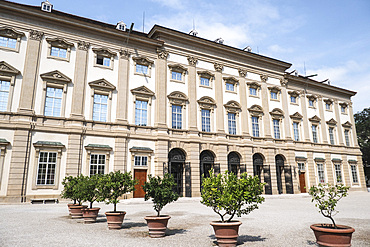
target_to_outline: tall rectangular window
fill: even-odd
[[[277,100],[277,93],[275,92],[271,92],[270,95],[271,95],[271,99],[273,99]]]
[[[176,105],[172,105],[172,128],[179,129],[183,128],[182,127],[182,106]]]
[[[345,130],[344,132],[346,144],[346,146],[350,146],[349,131],[350,130]]]
[[[50,55],[55,57],[66,58],[67,58],[67,49],[56,47],[51,47]]]
[[[325,106],[326,106],[326,110],[331,110],[331,104],[330,103],[326,103]]]
[[[236,114],[234,113],[228,113],[228,122],[229,134],[234,135],[236,135]]]
[[[335,144],[334,135],[334,128],[333,127],[329,127],[329,134],[330,142],[333,146]]]
[[[342,165],[338,164],[333,165],[335,166],[335,170],[336,180],[337,183],[341,183],[343,182],[342,177],[341,166]]]
[[[94,94],[93,111],[93,120],[95,121],[99,121],[106,122],[107,120],[108,99],[108,96],[106,95]]]
[[[15,39],[7,37],[0,36],[0,46],[14,49],[16,48],[17,39]]]
[[[280,121],[276,119],[274,119],[273,122],[274,131],[274,135],[275,139],[280,139]]]
[[[148,73],[148,66],[139,64],[136,64],[136,71],[137,73],[141,73],[147,75]]]
[[[252,116],[252,131],[253,137],[258,137],[260,136],[259,131],[259,118],[255,116]]]
[[[182,81],[182,73],[174,71],[172,71],[172,79],[175,80]]]
[[[98,55],[97,57],[96,64],[101,65],[108,67],[110,67],[111,58],[109,57],[102,56]]]
[[[346,113],[346,108],[343,104],[341,107],[341,113]]]
[[[210,120],[210,110],[202,109],[201,111],[202,127],[202,131],[206,132],[210,132],[211,131]]]
[[[317,132],[317,126],[316,125],[312,125],[312,129],[313,141],[314,143],[318,143]]]
[[[147,166],[147,161],[148,157],[146,156],[135,156],[134,159],[134,165],[137,166]]]
[[[90,176],[97,174],[104,174],[105,168],[106,159],[106,155],[104,154],[91,154],[90,159]]]
[[[57,117],[61,116],[62,99],[63,93],[63,89],[59,88],[57,88],[47,87],[46,92],[45,106],[44,113],[45,116],[52,116]]]
[[[9,94],[10,87],[10,83],[11,82],[7,81],[0,80],[0,111],[6,111],[7,109]]]
[[[257,92],[256,88],[250,88],[249,91],[250,91],[250,95],[257,96]]]
[[[293,122],[293,127],[294,139],[295,141],[299,141],[300,140],[299,133],[299,123],[295,122]]]
[[[297,97],[295,96],[290,96],[291,103],[297,103]]]
[[[229,91],[234,91],[234,84],[230,83],[226,83],[226,90]]]
[[[302,162],[298,163],[298,170],[301,172],[305,172],[305,163],[300,163]]]
[[[317,164],[317,168],[319,183],[325,183],[325,177],[323,164]]]
[[[356,165],[351,165],[352,179],[353,183],[358,183],[357,169]]]
[[[200,85],[206,86],[210,86],[209,83],[209,79],[207,78],[201,77],[200,80]]]
[[[148,103],[149,102],[145,101],[136,100],[135,109],[135,124],[141,126],[146,126],[147,124],[147,107]]]
[[[55,183],[55,176],[57,160],[57,153],[55,152],[40,152],[39,155],[38,167],[37,180],[37,185],[54,185]]]
[[[309,105],[310,107],[314,107],[314,101],[310,99],[309,101]]]

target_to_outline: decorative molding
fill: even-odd
[[[245,78],[247,74],[247,70],[245,69],[240,68],[238,69],[239,75],[239,76]]]
[[[41,40],[44,34],[43,32],[35,30],[31,30],[29,31],[30,35],[29,38],[32,40],[42,41]]]
[[[294,119],[295,120],[302,120],[303,118],[303,116],[298,112],[295,113],[291,115],[290,114],[290,118]]]
[[[198,59],[196,57],[192,56],[187,56],[187,59],[190,66],[194,66],[195,67],[198,61]]]
[[[100,55],[108,57],[114,57],[118,54],[115,52],[114,52],[107,48],[92,48],[93,52]]]
[[[55,70],[53,71],[41,74],[40,77],[45,81],[60,83],[61,84],[70,83],[72,80],[68,77],[59,71],[57,70]]]
[[[322,120],[316,115],[310,118],[309,117],[309,121],[318,123]]]
[[[254,88],[257,89],[261,87],[262,86],[258,83],[253,81],[254,82],[247,82],[247,84],[250,88]]]
[[[235,113],[241,110],[241,106],[237,101],[231,100],[229,101],[225,104],[224,105],[225,109],[226,107],[226,111],[230,112]]]
[[[306,97],[310,100],[311,100],[315,101],[317,98],[317,96],[312,94],[313,95],[306,95]]]
[[[20,71],[15,68],[4,61],[1,61],[0,64],[0,75],[16,75],[20,73]]]
[[[132,94],[142,96],[148,97],[152,97],[156,94],[155,93],[146,87],[144,86],[140,86],[140,87],[133,89],[130,90]]]
[[[326,122],[329,126],[330,125],[335,126],[337,123],[337,121],[332,118],[330,120]]]
[[[214,68],[216,72],[218,72],[222,73],[223,69],[224,66],[221,64],[217,62],[214,63]]]
[[[154,62],[154,61],[149,59],[149,58],[141,56],[137,56],[132,58],[137,64],[148,66],[151,66]]]
[[[164,49],[157,49],[158,58],[161,59],[167,59],[167,58],[169,54],[169,52]]]
[[[288,80],[284,78],[281,78],[280,81],[281,86],[286,87],[287,87],[288,83]]]
[[[348,121],[343,124],[341,125],[345,128],[351,128],[352,126],[352,124]]]
[[[174,91],[167,96],[170,102],[170,104],[176,105],[180,105],[184,106],[188,100],[188,97],[183,93],[179,91]]]
[[[226,82],[224,83],[230,83],[236,85],[234,84],[238,84],[239,81],[234,77],[225,77],[222,79]]]
[[[256,116],[262,116],[263,114],[263,108],[261,106],[257,105],[254,105],[249,108],[248,109],[251,115]]]
[[[282,119],[284,117],[284,113],[281,109],[277,108],[275,108],[270,112],[270,116],[271,115],[273,119]]]
[[[330,104],[330,106],[333,102],[333,100],[331,99],[325,99],[323,100],[326,104]]]
[[[119,54],[120,54],[120,58],[129,59],[130,55],[131,57],[131,52],[127,49],[120,49]]]
[[[281,90],[279,87],[275,86],[272,86],[267,88],[272,92],[278,93],[282,91]]]
[[[183,73],[188,70],[187,69],[186,67],[185,67],[180,64],[169,64],[168,66],[171,71],[174,71],[178,72]]]
[[[62,149],[66,146],[60,142],[43,141],[38,141],[35,143],[33,143],[33,145],[36,149],[45,148],[45,147],[50,148]]]
[[[348,103],[344,102],[338,104],[342,107],[348,107]]]
[[[102,79],[96,80],[88,83],[90,87],[98,89],[105,91],[112,91],[116,89],[116,87],[103,78]]]
[[[199,75],[205,78],[206,78],[210,79],[214,77],[214,74],[207,70],[205,71],[199,71],[197,72],[198,74]]]
[[[99,144],[87,144],[89,145],[85,146],[85,149],[91,152],[92,151],[106,151],[108,152],[114,150],[109,145]]]
[[[88,42],[82,41],[78,41],[77,44],[77,46],[79,50],[88,51],[89,47],[90,47],[90,43]]]
[[[74,44],[65,40],[66,39],[60,38],[46,38],[46,41],[53,46],[54,46],[67,49],[75,46],[74,45]]]
[[[288,94],[294,97],[298,97],[300,94],[300,92],[298,91],[289,91]]]
[[[261,77],[260,78],[262,82],[267,82],[268,78],[268,76],[264,74],[259,76]]]
[[[0,35],[3,36],[10,38],[12,38],[16,39],[20,38],[26,35],[22,32],[16,31],[16,30],[10,27],[3,27],[1,28],[0,29]]]
[[[216,105],[216,101],[212,98],[208,96],[205,96],[201,98],[197,101],[200,107],[200,108],[207,109],[213,109]]]

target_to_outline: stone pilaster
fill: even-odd
[[[352,176],[350,168],[350,164],[348,162],[347,155],[342,155],[342,170],[344,178],[344,185],[349,186],[351,186],[351,180],[350,176]],[[357,157],[357,159],[360,159],[362,164],[362,157]]]
[[[286,87],[287,87],[288,80],[286,79],[281,79],[280,81],[282,88],[281,86],[282,105],[284,114],[284,118],[283,123],[284,121],[284,126],[285,139],[288,140],[292,140],[291,131],[290,118],[289,113],[288,100]]]
[[[267,87],[267,82],[268,78],[266,75],[262,75],[260,76],[261,80],[261,91],[262,103],[262,107],[264,112],[263,119],[263,125],[264,133],[263,133],[265,138],[272,139],[271,130],[271,121],[269,111],[269,91]]]
[[[355,147],[356,147],[360,146],[358,145],[357,134],[355,126],[355,122],[353,112],[352,102],[351,101],[348,105],[349,110],[348,113],[350,117],[350,121],[352,125],[352,130],[351,130],[353,138],[351,139],[353,139],[353,143]]]
[[[163,165],[164,163],[168,163],[168,151],[169,153],[168,145],[168,141],[166,140],[157,140],[155,144],[155,149],[154,166],[155,164],[154,174],[152,175],[159,176],[163,177]]]
[[[322,143],[327,144],[328,144],[327,128],[325,118],[324,112],[324,108],[323,103],[322,96],[319,96],[317,99],[319,111],[319,113],[321,121],[320,120],[321,124],[322,139]]]
[[[339,145],[345,145],[344,140],[344,136],[343,138],[344,133],[343,132],[341,120],[340,115],[340,111],[339,107],[338,100],[335,99],[334,102],[333,106],[336,120],[337,122],[337,130],[339,142]]]
[[[190,162],[191,168],[191,183],[192,197],[199,197],[200,195],[200,160],[199,162],[200,156],[199,143],[195,142],[191,142],[187,144],[186,143],[187,149],[187,161],[185,162]]]
[[[88,52],[90,44],[87,42],[82,41],[78,41],[78,44],[76,54],[75,70],[74,75],[74,80],[73,82],[74,84],[72,101],[71,112],[71,118],[83,120],[84,116],[85,94],[86,86],[88,62]]]
[[[188,124],[190,132],[191,131],[198,131],[197,124],[197,117],[198,113],[197,104],[197,88],[196,79],[197,75],[196,74],[196,70],[197,58],[190,56],[187,57],[189,63],[188,74],[188,87],[189,107],[189,120]]]
[[[38,31],[34,30],[31,30],[28,40],[27,45],[26,55],[24,61],[23,80],[22,80],[20,100],[19,105],[18,111],[25,114],[34,114],[34,106],[35,102],[34,100],[36,89],[37,82],[38,78],[38,72],[40,59],[41,49],[41,41],[43,36],[43,32]]]
[[[127,151],[127,143],[126,138],[120,137],[116,137],[115,140],[114,159],[114,163],[113,170],[115,171],[119,170],[123,172],[126,172],[127,170],[127,156],[128,158]]]
[[[215,163],[220,163],[220,172],[223,173],[227,170],[228,170],[228,159],[227,161],[228,151],[227,144],[221,144],[217,145],[217,153],[216,151],[217,157],[217,162]]]
[[[309,134],[309,123],[307,113],[307,103],[306,92],[302,90],[300,98],[301,100],[301,106],[303,118],[303,135],[301,135],[303,139],[307,142],[311,142]]]
[[[129,61],[131,53],[127,50],[120,50],[119,63],[118,77],[117,88],[117,106],[116,121],[119,123],[123,124],[127,124],[128,122],[128,109],[129,101],[128,103],[129,95],[129,77],[130,63]]]
[[[270,168],[270,174],[271,186],[272,194],[278,194],[277,183],[276,165],[275,162],[275,154],[274,149],[264,149],[263,152],[264,156],[265,154],[266,164],[263,165],[268,165]],[[264,182],[266,182],[265,180]]]
[[[309,188],[314,185],[318,185],[316,183],[316,166],[315,162],[313,158],[313,152],[307,152],[307,161],[306,168],[309,174],[308,179],[309,184],[306,184],[307,188]]]
[[[156,96],[156,102],[155,123],[155,127],[167,128],[167,72],[167,62],[168,52],[163,49],[158,49],[157,54],[158,52],[158,57],[155,62],[155,70]]]
[[[68,135],[68,145],[66,163],[66,176],[76,176],[80,174],[81,174],[81,170],[82,164],[80,164],[80,162],[82,163],[83,161],[83,142],[83,138],[81,138],[81,134],[72,134]]]
[[[325,163],[326,169],[325,174],[327,178],[327,182],[331,184],[334,184],[334,179],[335,181],[333,170],[333,164],[332,162],[330,153],[325,153]]]
[[[247,108],[247,90],[245,76],[246,78],[247,71],[243,69],[240,68],[238,71],[239,73],[240,79],[239,77],[240,93],[241,113],[241,132],[243,136],[248,137],[250,136],[249,129],[249,120]]]
[[[245,150],[243,154],[242,153],[244,159],[244,163],[246,163],[246,172],[250,175],[254,176],[253,171],[253,148],[251,147],[245,147],[244,150]]]
[[[297,163],[295,159],[295,151],[291,149],[290,149],[288,150],[287,151],[287,155],[286,157],[288,165],[292,166],[291,167],[292,178],[293,188],[293,193],[295,194],[300,193],[299,186],[299,181],[298,168]]]
[[[222,65],[218,63],[214,63],[215,73],[215,90],[216,110],[216,129],[217,133],[222,134],[226,133],[225,132],[224,125],[224,118],[223,99],[223,91],[224,93],[223,86],[223,81],[222,77],[223,65]]]

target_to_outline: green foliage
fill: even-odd
[[[145,192],[145,202],[151,198],[152,198],[154,210],[157,212],[157,216],[160,217],[160,212],[165,205],[172,202],[176,201],[179,197],[179,195],[173,191],[173,188],[176,184],[173,177],[169,174],[165,174],[162,180],[160,176],[154,177],[151,175],[148,176],[149,182],[147,182],[142,186]]]
[[[258,205],[264,201],[264,197],[262,197],[264,183],[260,183],[258,176],[252,177],[244,173],[240,175],[240,179],[234,174],[227,171],[223,174],[215,175],[213,169],[212,169],[208,178],[203,177],[201,200],[201,203],[213,209],[221,218],[221,222],[230,222],[236,214],[239,218],[243,214],[247,215],[255,209],[258,209]],[[230,216],[226,221],[225,219],[226,214]]]
[[[337,227],[333,218],[338,212],[335,208],[339,200],[348,195],[349,187],[345,186],[341,184],[334,185],[326,184],[320,184],[317,186],[312,186],[309,191],[309,193],[312,197],[312,202],[315,201],[315,206],[319,208],[319,212],[325,217],[329,218],[332,222],[335,229]]]
[[[138,182],[132,178],[131,172],[127,172],[123,173],[120,170],[115,172],[110,172],[109,174],[103,175],[98,177],[99,182],[98,183],[98,189],[99,193],[98,200],[101,201],[105,201],[106,204],[114,204],[114,212],[116,212],[116,206],[119,201],[119,197],[126,193],[132,192],[136,189],[134,187]]]
[[[78,202],[79,206],[80,205],[84,202],[83,197],[84,196],[81,187],[83,183],[83,175],[80,175],[76,177],[69,176],[64,178],[62,182],[64,186],[64,188],[61,194],[62,198],[71,199],[75,202],[74,203]]]
[[[82,200],[90,202],[90,208],[92,208],[92,205],[94,201],[98,201],[99,191],[97,190],[99,181],[99,176],[102,176],[100,175],[95,175],[90,177],[81,175],[80,178],[79,182],[82,184],[79,186],[82,193]]]
[[[370,178],[370,125],[370,107],[364,109],[361,112],[354,114],[358,143],[362,152],[363,164],[365,168],[365,176],[366,174],[368,181]]]

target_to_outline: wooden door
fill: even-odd
[[[300,172],[299,176],[300,188],[301,193],[306,193],[306,187],[305,178],[305,174],[304,172]]]
[[[134,178],[138,180],[138,184],[136,186],[135,184],[134,198],[144,198],[145,194],[145,193],[142,187],[146,181],[147,175],[147,170],[139,169],[135,169],[134,172]]]

